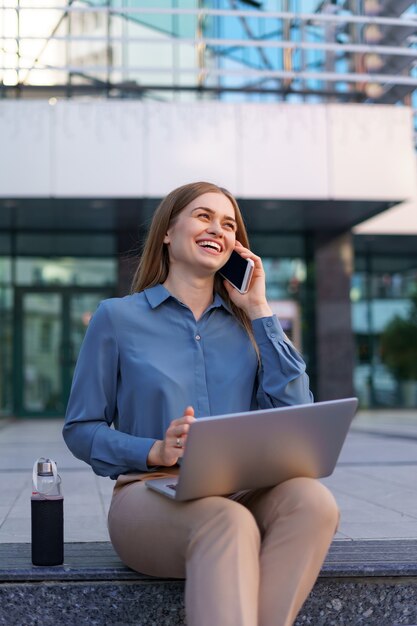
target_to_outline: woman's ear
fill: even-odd
[[[167,232],[164,238],[163,243],[167,244],[171,242],[170,241],[169,235]]]

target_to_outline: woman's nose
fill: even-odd
[[[218,236],[223,236],[223,231],[222,227],[220,223],[215,221],[212,221],[209,226],[208,231],[213,234],[215,234]]]

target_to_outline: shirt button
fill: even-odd
[[[271,333],[270,336],[273,340],[276,336],[276,334],[275,333]]]
[[[201,336],[197,334],[195,337],[195,338],[198,342],[201,338]]]
[[[266,323],[267,326],[270,327],[272,326],[272,321],[270,320],[269,319]]]

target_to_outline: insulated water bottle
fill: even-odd
[[[33,487],[31,499],[31,515],[32,561],[34,565],[46,566],[61,565],[64,560],[63,515],[63,498],[60,487],[61,481],[56,464],[52,459],[41,457],[35,461],[33,468]]]

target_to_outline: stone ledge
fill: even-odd
[[[121,563],[109,543],[66,544],[65,566],[44,568],[30,565],[30,544],[0,544],[0,626],[7,626],[57,626],[109,626],[185,626],[185,617],[183,595],[185,581],[153,578],[133,572]],[[417,624],[417,540],[359,541],[334,540],[319,578],[296,621],[295,626],[410,626]]]
[[[138,573],[124,566],[113,550],[110,542],[65,543],[65,560],[63,566],[49,567],[36,567],[31,564],[31,551],[30,544],[0,544],[0,582],[18,582],[47,580],[54,581],[98,580],[152,582],[162,580]],[[320,578],[351,577],[417,577],[417,540],[334,540],[332,544],[320,574]]]
[[[0,625],[5,626],[69,626],[157,626],[185,626],[183,581],[144,581],[95,582],[71,581],[66,583],[58,582],[4,583],[0,585]],[[294,626],[391,626],[395,625],[410,626],[417,623],[417,585],[415,580],[407,583],[401,578],[401,584],[396,584],[390,579],[365,579],[361,581],[346,579],[319,579],[297,618]]]

